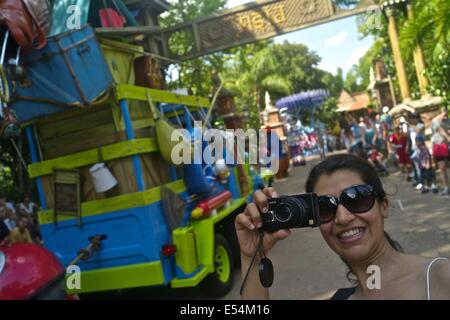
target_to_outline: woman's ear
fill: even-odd
[[[390,208],[389,200],[386,198],[379,202],[380,210],[381,214],[383,218],[388,218],[389,216],[389,206]]]

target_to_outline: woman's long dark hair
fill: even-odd
[[[380,203],[385,200],[387,196],[380,179],[374,168],[365,160],[353,155],[345,154],[340,155],[334,155],[328,157],[313,168],[310,173],[305,185],[306,192],[312,193],[320,177],[325,174],[329,175],[339,170],[348,170],[357,173],[365,183],[371,185],[374,189],[377,199]],[[392,248],[397,251],[404,252],[401,246],[397,241],[393,240],[387,232],[384,232],[386,239]],[[352,282],[355,280],[351,278],[352,272],[350,266],[345,260],[343,260],[349,269],[347,273],[347,279]]]

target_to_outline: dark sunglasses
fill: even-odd
[[[372,186],[365,184],[361,185],[355,185],[345,189],[338,198],[331,196],[319,196],[318,199],[320,220],[322,224],[327,223],[334,219],[336,215],[338,205],[341,204],[353,214],[360,214],[369,211],[374,205],[376,198],[376,194]]]

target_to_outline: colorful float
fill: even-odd
[[[201,121],[209,127],[207,114],[212,106],[209,99],[157,89],[159,82],[147,75],[142,76],[140,66],[154,63],[154,57],[141,46],[101,36],[102,32],[86,24],[75,30],[60,30],[53,25],[52,34],[43,48],[22,54],[19,65],[24,71],[19,78],[8,79],[11,91],[8,107],[26,134],[31,153],[32,163],[28,168],[29,176],[35,179],[42,209],[38,215],[45,247],[54,254],[65,269],[75,263],[81,270],[80,286],[67,288],[69,293],[88,293],[150,286],[180,288],[201,285],[212,296],[222,296],[230,290],[233,280],[233,268],[239,264],[240,255],[233,220],[251,199],[254,190],[262,186],[262,180],[248,164],[238,164],[220,159],[208,165],[203,158],[193,164],[175,163],[171,156],[175,146],[171,138],[174,129],[184,129],[185,135],[180,143],[189,149],[197,144],[195,121]],[[111,10],[102,11],[101,19],[106,20]],[[199,148],[202,153],[209,145],[201,141]],[[54,17],[61,13],[55,9]]]

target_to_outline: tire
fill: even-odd
[[[231,290],[233,282],[234,268],[233,256],[227,240],[220,234],[215,234],[214,259],[215,268],[214,272],[206,277],[202,284],[203,291],[210,297],[222,297],[228,293]]]

